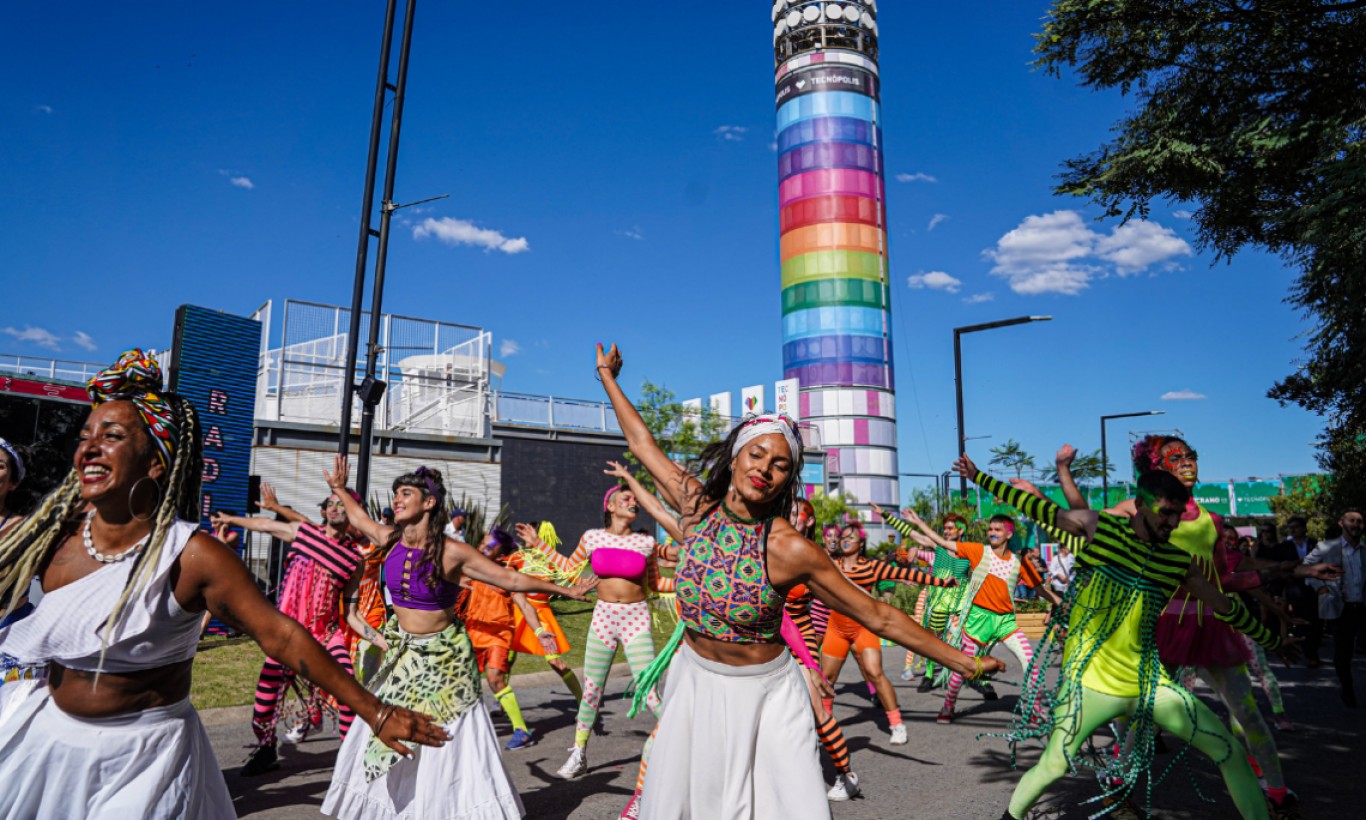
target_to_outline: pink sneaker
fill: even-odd
[[[639,793],[635,793],[619,816],[619,820],[638,820],[639,816]]]

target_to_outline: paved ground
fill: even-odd
[[[871,703],[850,662],[838,690],[836,713],[844,728],[866,794],[862,799],[833,806],[835,820],[914,818],[994,820],[999,817],[1020,774],[1010,768],[1009,748],[1001,740],[976,735],[1001,730],[1015,701],[1013,686],[1000,685],[1002,699],[990,704],[968,690],[960,700],[960,718],[950,727],[933,722],[942,699],[914,693],[912,685],[895,680],[911,743],[901,747],[888,746],[882,711]],[[573,704],[567,692],[538,675],[515,679],[522,710],[542,739],[535,748],[506,754],[505,759],[531,818],[616,818],[634,786],[638,752],[653,722],[644,716],[627,722],[621,693],[625,678],[610,682],[604,712],[607,735],[593,738],[589,748],[590,774],[576,782],[562,782],[553,776],[572,742]],[[1360,810],[1362,736],[1366,728],[1366,710],[1349,711],[1342,706],[1331,669],[1277,668],[1288,709],[1300,731],[1277,736],[1289,785],[1300,794],[1306,818],[1349,816]],[[283,749],[281,769],[249,781],[236,775],[250,738],[247,707],[207,711],[205,720],[240,816],[251,818],[315,818],[328,783],[338,741],[330,736]],[[1237,817],[1212,764],[1201,758],[1180,764],[1153,792],[1154,815],[1163,818]],[[1094,782],[1080,777],[1063,781],[1036,810],[1036,816],[1070,820],[1088,817],[1092,807],[1078,805],[1095,794]],[[900,670],[901,650],[887,649],[887,668]],[[1027,766],[1038,756],[1036,748],[1021,751],[1020,763]],[[501,736],[509,734],[506,721],[495,712],[494,719]],[[1358,661],[1358,679],[1366,679],[1365,659]],[[1196,792],[1196,785],[1213,802],[1203,802]],[[1017,668],[1004,677],[1018,680]],[[826,763],[827,783],[834,776]],[[1164,766],[1172,755],[1157,758]]]

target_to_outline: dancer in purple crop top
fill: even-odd
[[[520,818],[525,812],[502,761],[493,727],[482,701],[473,645],[454,609],[462,576],[513,592],[545,592],[582,600],[595,581],[569,589],[509,569],[443,532],[447,492],[440,472],[423,467],[392,482],[394,525],[375,523],[360,503],[345,490],[349,469],[345,457],[338,456],[326,482],[345,501],[348,518],[361,533],[386,551],[384,579],[395,609],[382,634],[389,649],[369,684],[379,696],[432,716],[451,739],[443,747],[423,750],[413,759],[404,759],[372,740],[368,727],[354,728],[342,744],[322,812],[342,818],[375,818],[461,816],[478,812],[481,818]]]
[[[597,346],[597,371],[633,454],[648,469],[665,503],[681,513],[682,528],[688,532],[675,577],[681,618],[679,628],[654,665],[637,679],[637,690],[649,690],[672,659],[663,710],[638,810],[641,818],[724,817],[728,818],[783,817],[801,820],[830,817],[817,752],[817,738],[805,682],[778,635],[786,592],[803,583],[821,600],[883,636],[969,676],[1004,668],[998,661],[966,658],[894,608],[875,600],[851,583],[818,547],[800,536],[784,516],[796,497],[802,458],[801,440],[792,420],[777,415],[750,417],[703,452],[698,476],[668,458],[616,380],[623,362],[615,345],[607,352]]]

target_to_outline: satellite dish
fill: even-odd
[[[844,16],[847,21],[851,23],[857,23],[860,18],[860,10],[856,7],[852,5],[847,5],[844,10]]]
[[[807,22],[815,22],[821,17],[821,10],[819,6],[813,5],[808,5],[801,13],[803,19]]]
[[[864,11],[859,19],[862,26],[866,28],[872,29],[875,24],[873,17],[866,11]]]
[[[793,10],[788,13],[786,20],[789,29],[793,29],[801,23],[803,19],[803,13],[797,10]]]

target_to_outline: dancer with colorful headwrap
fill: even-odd
[[[676,582],[681,621],[655,663],[635,680],[635,712],[668,668],[668,688],[639,808],[642,819],[782,817],[797,820],[831,817],[825,800],[807,688],[780,636],[786,592],[803,583],[836,610],[911,648],[916,648],[962,671],[975,674],[1001,667],[999,662],[968,659],[937,640],[899,611],[878,602],[850,582],[818,547],[800,536],[785,518],[795,498],[802,461],[801,441],[793,421],[781,415],[750,417],[701,453],[702,480],[669,459],[616,381],[622,365],[619,350],[597,348],[597,370],[631,450],[649,472],[664,502],[679,513],[687,538],[680,551]]]
[[[343,627],[342,590],[362,573],[362,545],[352,537],[343,501],[334,493],[322,502],[323,527],[307,521],[281,521],[216,513],[213,518],[214,526],[237,527],[263,533],[291,545],[276,603],[281,612],[302,624],[348,673],[354,674],[347,635]],[[258,742],[240,771],[243,777],[257,776],[278,767],[277,726],[280,719],[280,707],[288,687],[297,685],[293,671],[274,657],[265,658],[255,692],[252,727]],[[324,693],[306,685],[302,688],[303,714],[289,716],[295,722],[283,736],[286,743],[297,744],[322,725],[324,713],[330,705]],[[355,715],[343,706],[337,714],[339,732],[344,739]]]
[[[379,700],[359,686],[300,624],[271,606],[238,556],[198,528],[203,435],[193,406],[184,398],[164,391],[158,363],[138,350],[130,350],[88,384],[93,409],[83,427],[70,474],[23,523],[0,536],[0,615],[9,614],[37,575],[47,592],[29,617],[0,631],[0,651],[47,666],[47,679],[18,681],[0,691],[0,817],[111,818],[138,817],[235,818],[236,814],[208,737],[189,699],[202,613],[206,611],[256,639],[265,651],[332,693],[379,732],[385,747],[404,755],[414,754],[403,742],[434,745],[447,738],[428,718]]]
[[[1254,767],[1266,780],[1267,792],[1281,816],[1298,817],[1297,799],[1286,787],[1280,759],[1273,736],[1254,700],[1251,680],[1246,664],[1251,658],[1244,643],[1228,626],[1206,616],[1204,603],[1187,592],[1177,592],[1157,623],[1157,640],[1162,662],[1170,670],[1191,666],[1228,708],[1233,732],[1246,740]],[[1235,571],[1220,539],[1224,521],[1191,498],[1170,541],[1190,556],[1207,581],[1219,591],[1256,592],[1263,582],[1263,574],[1287,574],[1300,564],[1295,561],[1276,563],[1249,558],[1241,560],[1254,571]],[[1171,475],[1192,491],[1198,481],[1198,456],[1181,437],[1152,434],[1135,443],[1132,454],[1135,474],[1158,469]],[[1084,508],[1087,502],[1071,477],[1070,464],[1076,453],[1065,445],[1056,456],[1059,479],[1069,504],[1075,509]],[[1278,607],[1264,594],[1259,597],[1268,609],[1281,615],[1283,626],[1289,627]],[[1114,507],[1116,514],[1127,514],[1136,502],[1130,499]]]
[[[826,680],[837,681],[849,652],[855,652],[855,659],[865,679],[875,687],[875,692],[887,718],[891,745],[902,745],[908,743],[908,733],[902,719],[894,688],[882,670],[882,649],[878,637],[865,626],[846,616],[836,613],[831,618],[821,648],[821,667]],[[870,595],[878,582],[889,581],[933,587],[950,586],[957,583],[954,579],[939,579],[919,570],[894,566],[887,562],[868,558],[864,553],[866,536],[861,524],[853,523],[843,528],[840,541],[841,553],[835,564],[850,581]],[[833,696],[824,702],[825,712],[831,712]]]
[[[1267,818],[1267,804],[1242,748],[1207,707],[1173,681],[1160,662],[1156,640],[1157,618],[1177,590],[1188,591],[1206,603],[1214,617],[1248,634],[1268,648],[1290,655],[1294,649],[1261,625],[1236,597],[1224,595],[1207,582],[1188,554],[1168,542],[1191,498],[1189,489],[1169,474],[1153,470],[1138,477],[1138,501],[1126,517],[1086,510],[1065,510],[1039,493],[1006,484],[980,471],[965,454],[955,463],[955,470],[989,493],[1044,526],[1070,537],[1078,571],[1033,660],[1008,738],[1013,746],[1027,739],[1048,738],[1041,760],[1023,776],[1003,817],[1021,820],[1046,789],[1070,770],[1101,767],[1102,797],[1127,796],[1140,776],[1149,773],[1158,726],[1185,741],[1216,763],[1240,814],[1246,818]],[[1101,725],[1126,717],[1130,735],[1121,753],[1098,764],[1076,756],[1081,746]],[[1043,671],[1061,661],[1058,683],[1051,687]],[[1331,575],[1329,567],[1304,571]],[[1162,779],[1149,777],[1149,792]]]
[[[653,537],[634,532],[631,527],[640,512],[634,492],[615,483],[602,497],[603,528],[586,531],[572,556],[566,558],[538,539],[534,543],[562,572],[573,575],[588,565],[601,582],[585,642],[583,681],[584,694],[580,702],[576,721],[575,742],[566,761],[556,774],[564,779],[573,779],[587,773],[586,746],[597,716],[610,668],[618,648],[622,649],[633,673],[639,673],[656,658],[651,630],[652,616],[647,598],[650,592],[673,593],[673,580],[661,577],[658,565],[661,549]],[[652,689],[648,694],[648,707],[658,715],[659,697]],[[642,756],[648,760],[649,742]]]
[[[403,760],[375,742],[365,725],[355,727],[343,741],[322,810],[326,815],[363,820],[440,817],[476,817],[480,820],[509,820],[523,816],[522,804],[500,755],[494,728],[482,700],[474,646],[455,610],[463,578],[514,592],[547,592],[582,600],[592,581],[569,589],[510,570],[444,532],[447,492],[441,472],[424,467],[397,477],[392,484],[395,525],[378,524],[346,489],[350,466],[344,456],[336,456],[333,471],[324,475],[331,490],[345,501],[348,518],[364,536],[385,549],[384,582],[395,612],[382,631],[388,650],[370,685],[378,693],[432,714],[450,739],[442,748],[424,751],[413,760]]]

